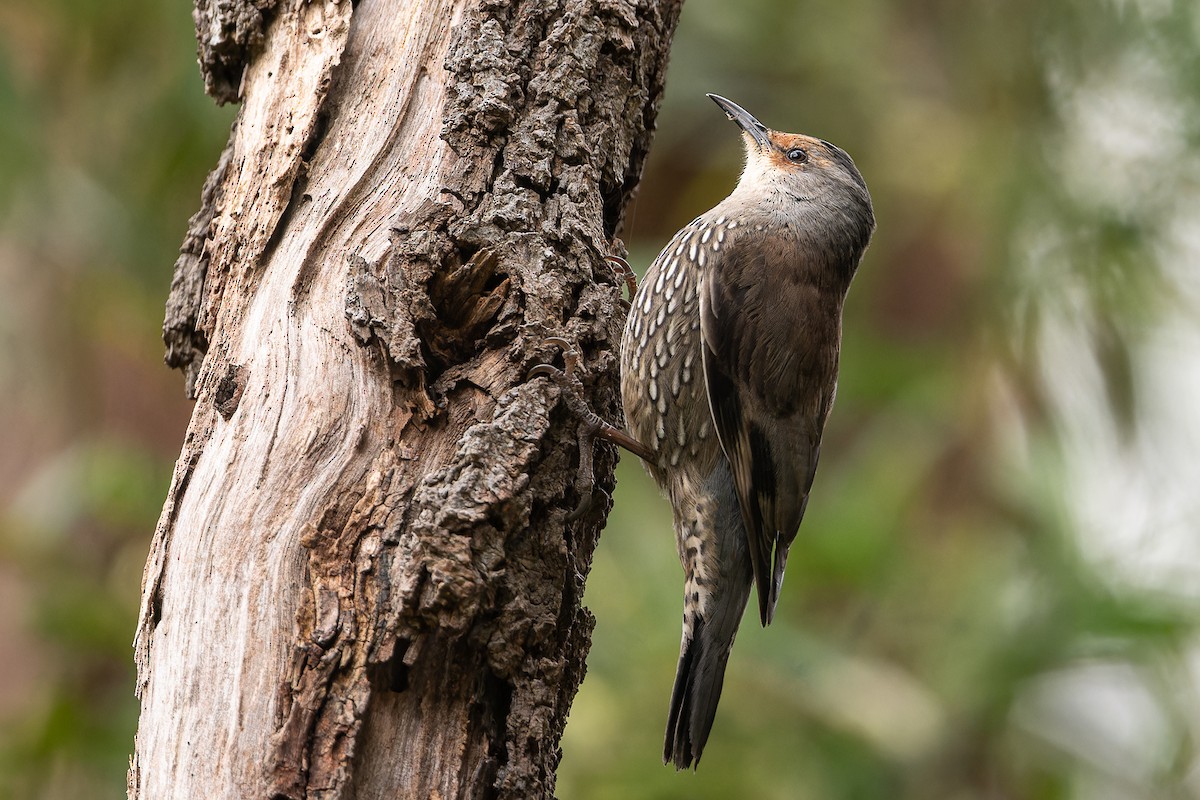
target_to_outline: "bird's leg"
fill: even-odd
[[[559,346],[563,350],[564,369],[560,370],[549,364],[538,364],[527,373],[528,380],[541,375],[550,379],[560,388],[560,396],[570,410],[580,421],[579,435],[580,461],[574,486],[582,498],[580,505],[568,516],[568,520],[578,519],[592,508],[595,483],[593,465],[594,442],[597,437],[606,439],[653,463],[657,458],[652,451],[625,431],[608,423],[592,410],[584,398],[583,385],[575,372],[581,357],[577,349],[562,337],[548,337],[545,342]]]

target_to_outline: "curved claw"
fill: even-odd
[[[582,497],[576,508],[568,514],[565,518],[567,522],[573,522],[582,518],[590,511],[594,505],[594,492],[588,491]]]
[[[606,499],[611,501],[611,496],[603,489],[593,484],[593,487],[582,492],[580,501],[576,508],[566,516],[566,521],[571,522],[575,521],[585,516],[597,507],[597,492]]]
[[[580,357],[575,347],[567,339],[557,336],[552,336],[545,339],[545,343],[557,346],[562,350],[565,370],[560,370],[550,364],[537,364],[526,373],[526,380],[530,380],[536,377],[542,376],[554,379],[564,375],[568,378],[572,376]]]
[[[629,293],[629,299],[632,301],[637,292],[637,281],[635,272],[629,264],[627,260],[619,256],[610,254],[605,256],[604,259],[615,266],[615,272],[624,280]]]
[[[551,364],[540,364],[531,368],[526,374],[526,380],[531,380],[536,377],[543,376],[553,378],[562,372]]]

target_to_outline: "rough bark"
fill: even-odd
[[[552,795],[560,734],[583,671],[592,622],[580,599],[605,507],[571,524],[577,426],[545,379],[525,380],[529,366],[556,355],[543,341],[553,334],[577,343],[586,358],[585,383],[595,409],[617,419],[616,354],[624,312],[619,283],[603,263],[647,151],[680,0],[525,0],[386,0],[249,3],[198,1],[195,9],[206,83],[219,100],[236,84],[243,106],[181,251],[164,329],[170,358],[188,374],[197,402],[147,562],[135,649],[142,710],[129,779],[131,797],[536,797]],[[595,456],[599,484],[611,490],[615,452],[602,445]]]
[[[241,84],[245,66],[262,44],[266,27],[279,0],[195,0],[193,13],[198,45],[198,54],[207,93],[221,104],[235,102],[241,98]]]

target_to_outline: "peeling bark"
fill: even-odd
[[[583,674],[593,619],[579,601],[606,506],[568,524],[578,452],[574,423],[547,380],[524,378],[531,365],[557,355],[543,340],[562,335],[582,350],[592,407],[617,419],[617,348],[625,313],[619,282],[604,263],[649,146],[679,0],[567,0],[558,3],[439,0],[274,3],[258,38],[237,34],[238,15],[268,5],[197,1],[196,22],[246,47],[221,63],[201,58],[227,88],[241,59],[241,113],[181,250],[164,329],[171,363],[183,368],[198,400],[147,562],[135,649],[143,711],[129,777],[131,797],[551,797],[565,717]],[[611,491],[616,453],[602,445],[595,456],[598,484]]]
[[[198,45],[198,58],[207,93],[220,104],[241,100],[241,85],[245,68],[263,42],[265,30],[272,12],[279,0],[195,0],[193,15]]]
[[[201,207],[189,220],[188,227],[174,270],[163,328],[163,337],[166,348],[165,360],[168,366],[182,370],[185,376],[185,392],[190,399],[195,399],[197,378],[208,344],[205,332],[197,323],[203,302],[205,281],[209,264],[207,245],[221,190],[226,178],[232,153],[231,147],[227,146],[220,156],[218,164],[207,177],[202,190]]]

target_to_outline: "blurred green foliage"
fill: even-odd
[[[742,156],[735,130],[701,98],[709,90],[733,98],[774,128],[812,133],[842,145],[854,156],[873,191],[879,227],[848,300],[840,387],[809,509],[794,551],[776,624],[764,631],[747,618],[733,653],[714,732],[697,774],[675,775],[658,757],[678,645],[681,584],[666,505],[633,460],[627,458],[586,598],[598,620],[589,667],[564,743],[559,795],[572,798],[969,798],[1200,797],[1195,758],[1195,591],[1148,574],[1118,575],[1097,562],[1081,479],[1081,443],[1114,440],[1111,454],[1132,473],[1143,466],[1121,447],[1151,425],[1144,342],[1175,313],[1197,314],[1181,300],[1167,245],[1172,231],[1200,229],[1194,193],[1197,182],[1200,7],[1183,2],[850,2],[827,8],[775,0],[688,0],[674,48],[662,123],[632,217],[634,260],[644,266],[673,231],[729,192]],[[1200,503],[1192,500],[1177,528],[1183,535],[1200,529]],[[1175,495],[1196,496],[1179,471],[1162,482]],[[1148,501],[1131,487],[1113,502],[1135,508]],[[1091,384],[1074,374],[1094,367]]]
[[[143,562],[190,410],[177,377],[162,367],[161,320],[173,262],[189,215],[196,210],[201,182],[219,153],[234,113],[206,99],[194,60],[195,46],[188,2],[58,0],[43,4],[0,5],[0,638],[0,799],[121,797],[136,721],[131,646]]]
[[[851,1],[827,7],[774,0],[688,0],[678,35],[655,147],[625,234],[642,267],[672,232],[729,191],[741,161],[739,137],[703,93],[728,95],[773,127],[819,134],[853,154],[873,191],[880,227],[848,300],[841,385],[809,511],[791,562],[777,622],[765,632],[748,619],[735,648],[716,725],[699,772],[678,774],[660,764],[661,736],[677,656],[682,582],[665,503],[631,456],[622,461],[615,507],[597,553],[586,600],[598,619],[588,673],[568,726],[558,788],[562,798],[1151,798],[1196,796],[1196,593],[1127,566],[1157,543],[1133,539],[1109,565],[1094,549],[1095,519],[1122,505],[1123,482],[1097,501],[1095,472],[1112,462],[1149,475],[1129,506],[1177,489],[1178,474],[1137,453],[1166,401],[1146,345],[1173,319],[1197,311],[1181,285],[1182,242],[1195,241],[1200,133],[1200,8],[1182,0]],[[189,411],[179,378],[162,368],[159,328],[174,255],[233,115],[202,96],[188,2],[54,0],[0,8],[0,638],[0,798],[112,797],[121,794],[136,718],[130,648],[141,567]],[[1179,531],[1200,528],[1196,503],[1171,505]]]

